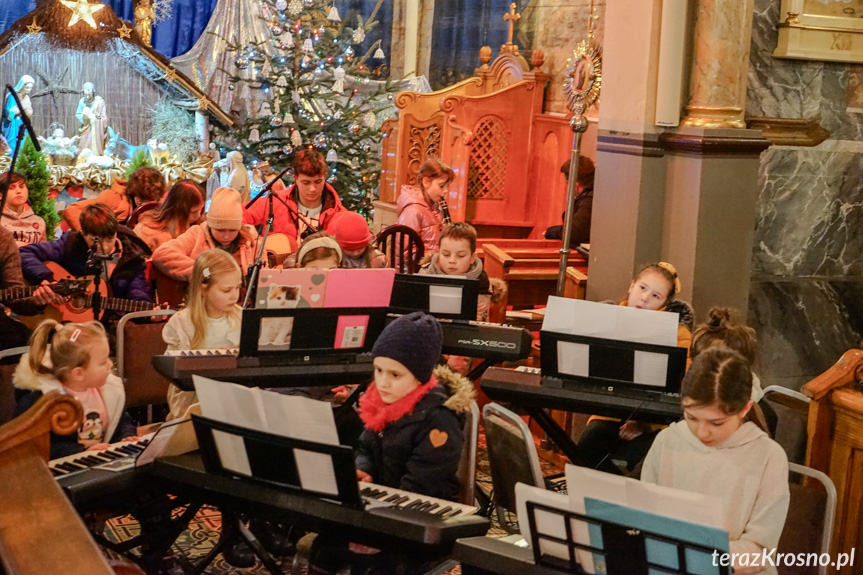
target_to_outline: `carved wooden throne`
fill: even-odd
[[[513,44],[506,44],[490,66],[491,48],[485,46],[480,52],[482,66],[475,71],[475,76],[444,89],[430,93],[400,92],[394,102],[400,110],[399,117],[384,123],[383,158],[379,200],[375,202],[375,227],[379,229],[395,222],[397,198],[402,185],[415,184],[419,166],[429,156],[436,156],[453,168],[456,175],[446,198],[453,221],[466,221],[477,227],[480,236],[510,238],[540,237],[548,225],[559,224],[565,201],[565,190],[559,168],[570,156],[573,137],[566,116],[543,113],[544,97],[548,77],[540,68],[545,57],[540,50],[534,50],[529,66]]]

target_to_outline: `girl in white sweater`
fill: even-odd
[[[645,461],[641,477],[644,481],[719,497],[724,502],[724,526],[729,532],[733,567],[736,575],[775,574],[776,568],[761,562],[763,549],[769,554],[777,545],[783,529],[789,503],[788,464],[785,452],[765,431],[758,407],[752,401],[752,373],[748,362],[738,353],[725,347],[714,347],[704,351],[696,357],[684,379],[681,394],[685,420],[673,424],[659,433]]]
[[[237,304],[243,279],[238,263],[230,254],[220,249],[211,249],[203,252],[196,258],[191,277],[187,299],[189,305],[171,317],[163,329],[162,336],[169,350],[223,349],[239,347],[241,319],[241,307]],[[172,384],[167,392],[171,419],[183,416],[188,408],[197,401],[195,393],[182,391]]]

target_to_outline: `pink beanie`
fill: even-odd
[[[241,229],[243,213],[242,208],[242,202],[240,194],[237,190],[227,187],[221,187],[216,189],[213,193],[209,210],[207,214],[207,223],[210,228],[215,229],[237,230]]]
[[[356,250],[365,248],[374,238],[373,234],[370,232],[368,224],[365,218],[359,213],[348,211],[342,211],[333,220],[328,227],[328,231],[334,236],[340,247],[344,250]]]

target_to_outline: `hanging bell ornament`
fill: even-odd
[[[292,125],[295,124],[295,120],[290,112],[286,112],[284,115],[284,121],[283,119],[284,124],[288,125]]]
[[[292,99],[295,103],[299,105],[301,102],[301,98],[298,90],[294,90],[292,93]]]
[[[269,123],[272,127],[277,128],[281,127],[282,123],[282,116],[279,114],[275,114],[270,117],[269,122]]]
[[[373,112],[370,111],[365,114],[363,118],[365,123],[367,127],[373,128],[376,124],[377,118]]]
[[[378,48],[375,52],[373,56],[374,59],[385,59],[385,55],[382,49]]]
[[[302,137],[298,130],[294,130],[291,135],[291,142],[294,146],[298,147],[302,145]]]
[[[288,82],[285,76],[280,76],[277,80],[276,82],[277,86],[282,87],[286,87],[288,86]]]
[[[334,162],[338,161],[338,155],[335,149],[330,149],[327,154],[326,157],[326,161],[329,162]]]
[[[314,51],[313,43],[312,42],[311,38],[308,38],[304,40],[302,48],[304,52],[311,53]]]
[[[251,130],[248,138],[249,142],[255,143],[260,142],[260,135],[259,130],[255,127],[251,129]]]
[[[334,4],[330,9],[327,16],[327,20],[336,23],[341,21],[341,19],[337,9]]]

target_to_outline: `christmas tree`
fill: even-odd
[[[28,135],[22,145],[16,163],[15,170],[26,177],[29,196],[29,203],[35,214],[43,218],[46,224],[46,234],[48,240],[55,240],[55,229],[59,223],[59,217],[55,208],[55,201],[48,198],[50,175],[45,158],[41,153],[37,151]]]
[[[252,0],[269,30],[269,37],[253,39],[242,45],[226,40],[234,58],[234,70],[225,70],[230,79],[230,90],[241,90],[242,101],[247,102],[246,117],[232,132],[216,135],[225,147],[242,151],[247,167],[266,161],[277,171],[289,166],[295,152],[304,147],[318,149],[326,158],[329,167],[328,180],[336,189],[347,209],[369,215],[373,193],[377,190],[380,172],[380,113],[390,106],[397,85],[388,81],[372,83],[372,78],[382,70],[372,66],[383,61],[384,55],[378,40],[360,54],[366,35],[376,24],[374,18],[383,0],[366,20],[352,11],[342,20],[332,0]]]

